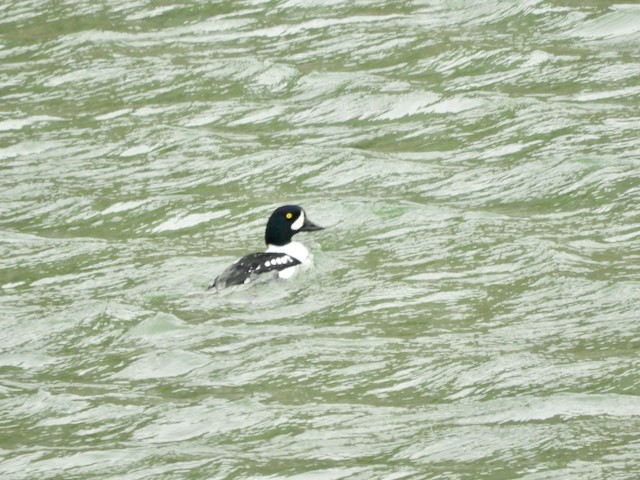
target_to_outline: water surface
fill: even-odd
[[[170,2],[8,1],[0,6],[0,468],[4,479],[284,478],[289,479],[635,479],[640,477],[640,160],[640,7],[608,2],[519,1],[349,2],[299,1]],[[265,220],[276,205],[299,202],[326,231],[299,235],[315,256],[315,266],[293,280],[215,294],[202,294],[212,278],[240,255],[261,249]]]

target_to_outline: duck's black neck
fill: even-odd
[[[295,232],[292,231],[288,222],[284,218],[279,217],[275,218],[270,218],[267,224],[265,232],[265,241],[267,245],[273,245],[282,246],[291,242],[292,237]]]

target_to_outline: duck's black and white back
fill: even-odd
[[[267,223],[265,234],[265,241],[267,248],[265,252],[249,254],[241,258],[226,269],[217,277],[209,288],[222,289],[228,286],[246,284],[251,282],[259,275],[275,272],[281,278],[290,278],[302,264],[309,263],[311,255],[303,243],[292,241],[292,236],[299,232],[322,230],[322,227],[309,220],[302,208],[296,205],[287,205],[278,208],[272,213]]]
[[[284,272],[289,269],[293,271],[293,267],[302,263],[298,260],[286,254],[263,252],[250,254],[243,257],[224,270],[214,281],[210,288],[222,289],[228,286],[244,284],[250,283],[257,275],[272,272]]]

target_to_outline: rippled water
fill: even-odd
[[[301,0],[260,2],[56,1],[8,0],[0,4],[0,471],[2,478],[378,479],[640,479],[640,6],[607,2],[526,1],[342,2]],[[298,202],[326,231],[300,235],[315,256],[315,267],[292,280],[216,294],[202,294],[212,279],[238,256],[261,248],[265,219],[276,205]]]

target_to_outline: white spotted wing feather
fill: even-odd
[[[277,252],[264,252],[251,254],[241,258],[225,270],[217,277],[209,288],[215,288],[219,290],[229,286],[250,283],[255,276],[266,273],[276,271],[281,273],[285,270],[300,264],[300,261],[288,254]]]

